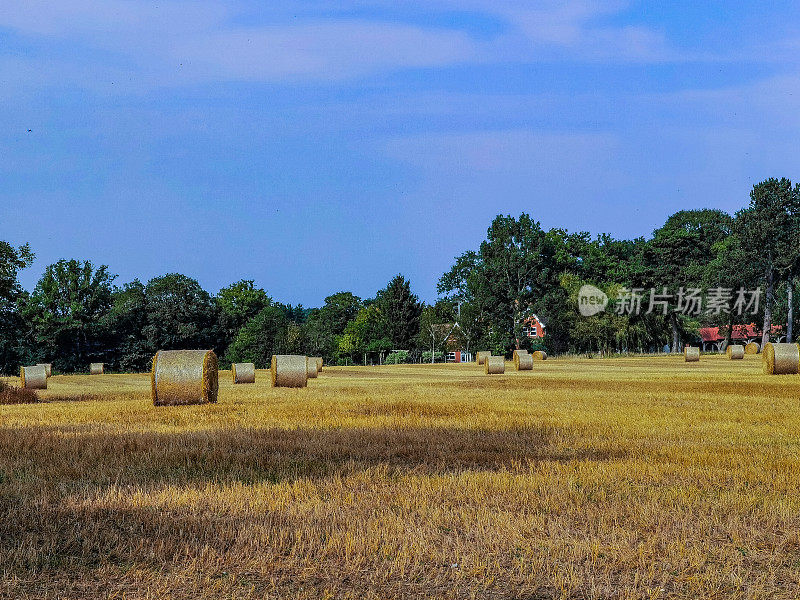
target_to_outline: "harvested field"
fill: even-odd
[[[708,354],[689,370],[679,356],[606,359],[548,359],[530,370],[487,377],[477,364],[329,368],[306,388],[272,388],[268,371],[258,371],[254,385],[233,385],[231,374],[220,373],[218,404],[153,408],[149,375],[52,376],[38,403],[0,406],[0,598],[709,598],[794,598],[800,589],[800,376],[766,377],[758,354],[736,361]]]

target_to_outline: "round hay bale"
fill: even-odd
[[[317,360],[313,357],[307,357],[307,378],[317,378],[318,374],[317,367]]]
[[[760,351],[760,345],[756,342],[749,342],[749,343],[745,345],[745,353],[748,354],[758,354]]]
[[[727,354],[731,360],[740,360],[744,358],[745,352],[745,347],[742,345],[729,345],[726,350]]]
[[[254,363],[232,363],[232,376],[234,384],[246,384],[255,383],[255,367]]]
[[[798,374],[800,367],[800,345],[792,343],[768,343],[764,345],[762,352],[762,360],[764,373],[770,375],[793,374]]]
[[[684,350],[685,362],[699,362],[700,356],[700,351],[699,347],[694,347],[686,346]]]
[[[46,376],[50,378],[52,371],[52,363],[37,363],[36,367],[37,366],[41,366],[45,367],[46,371]]]
[[[486,364],[485,363],[485,361],[487,357],[491,356],[491,351],[478,351],[476,354],[476,362],[480,365]]]
[[[519,356],[522,355],[528,355],[528,351],[524,349],[513,350],[512,360],[514,361],[515,369],[519,370],[518,368]]]
[[[90,363],[90,374],[93,375],[99,375],[104,374],[104,363]]]
[[[217,401],[218,391],[218,358],[212,350],[159,350],[154,357],[151,374],[151,393],[154,406],[202,404]]]
[[[517,371],[532,370],[533,366],[533,356],[527,353],[522,354],[518,354],[515,360],[515,366]]]
[[[546,352],[544,351],[536,351],[531,355],[534,361],[535,360],[547,360],[548,356]]]
[[[315,357],[317,362],[317,369],[318,373],[323,371],[323,358],[321,357]]]
[[[273,355],[271,362],[271,382],[273,387],[307,387],[308,374],[307,357],[296,355]]]
[[[36,365],[32,366],[24,366],[20,368],[20,387],[24,389],[47,389],[47,372],[44,365]]]
[[[485,369],[485,373],[490,375],[493,374],[504,374],[505,370],[505,358],[502,356],[487,356],[484,361]]]

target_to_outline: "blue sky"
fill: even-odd
[[[770,176],[800,177],[800,37],[796,30],[800,9],[794,2],[509,2],[485,0],[259,2],[247,1],[32,0],[0,3],[0,240],[31,244],[38,261],[21,276],[30,290],[46,265],[61,258],[89,259],[109,266],[121,283],[177,271],[196,278],[211,293],[240,278],[253,279],[279,301],[315,306],[340,289],[368,297],[401,271],[423,299],[434,300],[436,280],[462,251],[477,248],[495,214],[529,212],[545,226],[625,236],[647,235],[677,209],[713,207],[733,212],[747,203],[751,185]]]

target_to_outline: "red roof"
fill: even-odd
[[[734,325],[731,337],[734,340],[742,340],[755,338],[761,336],[761,330],[753,323],[746,325]],[[715,342],[724,340],[726,336],[720,333],[720,327],[717,326],[713,327],[708,327],[700,328],[700,335],[703,342]],[[782,333],[783,327],[779,325],[773,325],[771,329],[772,334],[777,334]]]

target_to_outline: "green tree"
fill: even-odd
[[[161,349],[213,349],[220,351],[216,344],[219,338],[217,325],[218,319],[218,309],[208,292],[204,290],[196,280],[180,274],[173,273],[151,279],[147,284],[145,290],[147,313],[147,322],[142,332],[152,354]]]
[[[348,322],[343,333],[338,339],[338,351],[340,355],[349,357],[354,360],[358,357],[366,363],[368,353],[373,352],[382,353],[393,348],[391,339],[387,337],[383,316],[377,304],[373,304],[361,309],[353,320]]]
[[[454,328],[453,335],[465,352],[469,353],[473,351],[480,342],[486,342],[485,337],[486,332],[482,324],[482,317],[480,312],[474,302],[459,302],[456,309],[457,313],[456,322],[457,327]]]
[[[305,324],[306,343],[310,354],[323,356],[327,360],[331,360],[338,351],[339,337],[343,334],[348,322],[355,318],[362,305],[361,299],[349,292],[340,292],[325,298],[325,303],[323,307],[312,310]],[[344,354],[351,355],[350,351]]]
[[[35,257],[28,244],[25,244],[16,248],[4,241],[0,241],[0,300],[6,300],[11,302],[15,302],[22,290],[18,281],[18,275],[19,271],[28,267],[31,265]]]
[[[739,290],[753,290],[757,288],[761,272],[751,260],[749,254],[743,246],[740,237],[735,232],[712,246],[712,260],[708,263],[704,279],[704,284],[707,289],[716,288],[726,288],[735,293]],[[730,310],[725,316],[726,324],[719,323],[723,328],[726,338],[726,345],[730,344],[734,326],[752,323],[754,315],[745,313],[740,314],[735,310]]]
[[[17,280],[19,271],[30,266],[33,261],[34,255],[27,244],[16,248],[4,241],[0,241],[0,373],[10,374],[16,372],[20,364],[30,349],[26,344],[27,338],[27,327],[18,306],[25,303],[27,296]]]
[[[430,349],[431,360],[433,364],[437,350],[444,351],[447,340],[454,331],[455,325],[455,316],[451,300],[440,300],[434,305],[425,305],[422,310],[420,320],[419,343],[420,348]]]
[[[502,348],[504,353],[516,346],[522,335],[522,328],[537,300],[542,298],[550,287],[557,285],[556,277],[560,271],[556,249],[563,237],[560,233],[546,234],[530,216],[524,213],[518,218],[500,215],[494,219],[478,252],[468,252],[457,258],[454,267],[439,280],[439,291],[454,299],[474,302],[477,309],[482,312],[495,352]]]
[[[262,288],[256,288],[253,280],[241,280],[220,290],[215,299],[219,313],[220,334],[223,338],[220,342],[220,350],[223,354],[242,327],[262,310],[271,304],[272,300]]]
[[[289,321],[300,325],[304,324],[307,320],[311,310],[305,308],[301,305],[294,306],[289,304],[276,303],[283,311]]]
[[[719,210],[704,209],[680,211],[670,216],[662,227],[655,231],[646,251],[647,287],[655,288],[657,294],[665,292],[674,299],[679,298],[680,289],[700,288],[707,273],[709,264],[714,258],[713,247],[728,237],[732,233],[733,219],[726,213]],[[672,352],[678,352],[681,347],[681,328],[679,308],[672,299],[665,308],[672,335]],[[649,298],[643,298],[642,303],[649,305]]]
[[[792,186],[791,180],[770,178],[754,186],[751,192],[749,206],[737,212],[735,226],[743,248],[747,251],[749,261],[763,273],[761,278],[765,288],[762,345],[768,341],[773,320],[773,308],[776,284],[789,280],[796,269],[800,252],[800,186]]]
[[[108,272],[108,266],[102,265],[97,268],[89,261],[62,260],[48,266],[25,305],[24,312],[33,329],[39,360],[51,360],[57,369],[69,371],[85,370],[91,360],[105,356],[106,332],[104,325],[112,304],[112,283],[115,277]]]
[[[143,331],[148,322],[147,298],[145,285],[136,279],[120,288],[116,288],[112,295],[112,306],[106,318],[106,328],[113,343],[114,350],[104,357],[112,369],[123,371],[143,371],[149,369],[155,349],[150,345],[143,335]]]
[[[283,309],[273,304],[264,308],[241,328],[233,342],[229,345],[225,358],[226,362],[253,362],[257,368],[267,368],[271,363],[272,354],[287,354],[290,343],[288,331],[290,324]]]
[[[422,310],[418,297],[411,292],[410,283],[399,273],[388,283],[387,287],[378,293],[375,303],[380,319],[383,334],[374,339],[385,337],[390,340],[394,349],[410,350],[414,345],[414,341],[419,332],[419,321]]]

